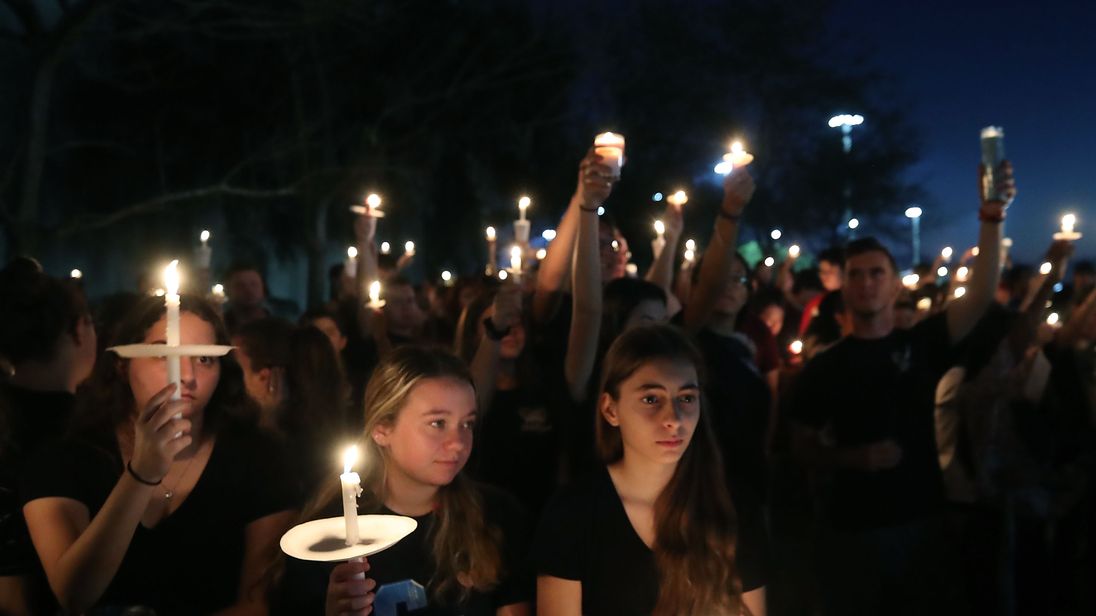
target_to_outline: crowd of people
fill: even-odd
[[[414,285],[375,243],[377,219],[367,212],[355,218],[357,261],[331,268],[331,301],[300,314],[270,301],[260,266],[236,264],[226,274],[226,304],[203,294],[183,295],[179,327],[182,345],[232,345],[229,355],[182,357],[180,384],[170,383],[164,358],[122,358],[110,346],[165,343],[165,300],[147,293],[122,294],[90,305],[75,282],[47,275],[33,258],[15,258],[0,274],[0,614],[326,614],[330,615],[873,614],[1092,613],[1096,456],[1096,286],[1091,263],[1077,263],[1065,281],[1073,245],[1055,241],[1041,269],[1010,262],[1002,242],[1002,223],[1015,192],[1011,166],[1004,162],[971,200],[981,228],[960,276],[936,278],[934,265],[905,281],[886,245],[867,237],[822,252],[808,268],[791,253],[781,262],[751,266],[738,250],[740,223],[756,188],[746,167],[728,174],[707,247],[681,262],[682,207],[667,204],[664,241],[645,275],[630,274],[628,243],[610,218],[615,172],[592,149],[579,164],[577,186],[544,256],[501,280],[489,263],[488,275]],[[342,515],[338,454],[350,442],[365,450],[360,511],[414,517],[417,529],[392,547],[360,561],[326,564],[293,559],[279,551],[279,537],[297,523]],[[373,280],[382,282],[384,306],[366,300]]]

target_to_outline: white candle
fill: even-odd
[[[351,278],[356,277],[358,251],[356,247],[350,246],[347,250],[347,258],[344,265],[344,269],[345,275]]]
[[[623,136],[610,132],[606,132],[596,136],[594,141],[595,153],[602,158],[601,163],[609,167],[611,170],[613,178],[619,178],[621,167],[624,165],[623,156],[625,145],[625,140]]]
[[[526,211],[531,203],[531,199],[527,196],[523,196],[518,200],[519,214],[519,220],[526,221]]]
[[[345,543],[349,546],[356,545],[359,541],[359,535],[357,505],[357,499],[362,493],[360,477],[357,473],[350,471],[358,459],[358,451],[356,445],[346,448],[343,455],[344,471],[340,476],[342,491],[345,528]]]
[[[203,247],[207,246],[209,240],[211,235],[208,230],[203,230],[200,235],[200,240]]]
[[[385,301],[380,299],[381,293],[381,284],[379,280],[375,280],[370,283],[368,292],[369,296],[369,301],[367,305],[368,308],[376,310],[384,307]]]
[[[212,234],[207,230],[202,230],[200,234],[200,245],[196,252],[196,258],[197,264],[200,269],[208,269],[211,265],[212,248],[207,244]]]
[[[666,245],[666,241],[664,236],[665,232],[665,226],[662,220],[656,220],[654,223],[654,228],[656,232],[657,236],[652,242],[652,251],[655,258],[657,259]]]
[[[488,226],[485,230],[488,252],[488,257],[486,269],[486,273],[489,277],[495,275],[497,267],[496,262],[496,229],[492,226]]]
[[[180,343],[180,306],[178,264],[178,260],[174,260],[166,267],[164,272],[166,319],[166,342],[168,346],[178,347]],[[181,399],[181,358],[177,355],[171,355],[166,358],[167,366],[167,382],[176,384],[176,389],[172,396],[173,401]]]
[[[510,270],[515,281],[520,281],[522,270],[522,249],[518,246],[512,246],[510,252]]]

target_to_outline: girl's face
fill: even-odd
[[[448,377],[423,379],[412,388],[404,405],[392,425],[378,425],[371,436],[377,444],[388,452],[389,472],[397,472],[420,485],[442,487],[452,482],[468,460],[472,448],[474,424],[476,417],[476,398],[472,386],[466,382]]]
[[[220,359],[215,357],[180,357],[181,392],[182,400],[190,402],[190,410],[183,415],[191,416],[203,412],[218,384],[221,370]],[[127,371],[128,381],[132,391],[137,412],[143,411],[149,400],[167,385],[167,358],[136,358],[129,360]],[[217,343],[213,325],[191,312],[183,311],[180,316],[180,343],[184,345],[212,345]],[[146,331],[143,344],[164,344],[166,336],[166,317],[162,317]]]
[[[626,331],[638,326],[657,324],[664,323],[668,320],[667,309],[665,302],[653,299],[647,299],[638,303],[628,316],[623,329]]]
[[[600,402],[602,415],[609,424],[620,429],[625,458],[635,457],[659,464],[677,464],[689,445],[699,419],[700,407],[700,392],[696,368],[687,361],[658,360],[643,365],[620,384],[619,399],[614,400],[608,393],[603,393]]]

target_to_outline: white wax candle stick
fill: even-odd
[[[357,499],[362,493],[360,477],[357,473],[350,471],[357,460],[358,454],[356,445],[346,448],[343,455],[344,471],[340,476],[342,491],[345,528],[345,545],[352,546],[358,544],[360,539],[359,535],[357,505]]]
[[[166,318],[166,345],[176,347],[180,345],[180,311],[179,280],[177,268],[178,260],[170,262],[164,273]],[[176,388],[171,397],[174,401],[181,399],[181,358],[177,355],[173,355],[166,358],[167,366],[167,379],[169,383],[174,383]]]

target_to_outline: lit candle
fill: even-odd
[[[932,299],[928,297],[925,297],[918,300],[917,305],[917,309],[921,311],[927,311],[931,309],[932,305]]]
[[[385,301],[380,298],[381,294],[381,284],[379,280],[375,280],[370,283],[368,292],[369,296],[369,302],[367,303],[367,307],[374,310],[378,310],[384,307]]]
[[[654,223],[654,228],[656,232],[657,236],[652,242],[652,248],[654,256],[657,259],[666,245],[665,234],[665,226],[662,220],[656,220]]]
[[[526,211],[529,207],[531,203],[531,198],[527,196],[523,196],[518,200],[519,214],[519,219],[522,221],[526,221]]]
[[[164,270],[166,318],[166,342],[168,346],[178,347],[180,343],[180,297],[178,293],[179,288],[178,261],[174,259]],[[172,396],[173,400],[181,399],[181,358],[177,355],[170,355],[166,358],[167,364],[167,382],[176,384],[176,389]]]
[[[908,288],[913,289],[918,285],[919,281],[919,275],[915,273],[911,273],[911,274],[904,276],[902,280],[904,286]]]
[[[963,266],[956,270],[956,277],[957,281],[962,282],[966,282],[969,276],[969,267]]]
[[[345,528],[345,542],[348,547],[359,543],[359,535],[357,505],[357,499],[362,493],[360,476],[351,470],[358,458],[358,450],[356,446],[351,446],[344,451],[343,458],[344,471],[340,476],[342,491]]]
[[[223,284],[217,283],[212,286],[211,291],[214,300],[219,303],[223,303],[225,300],[225,293]]]
[[[1046,321],[1048,325],[1053,326],[1057,326],[1060,321],[1060,317],[1058,313],[1052,311],[1048,316]]]
[[[694,263],[695,259],[695,251],[690,249],[686,249],[683,254],[684,262],[683,260],[682,268],[685,269],[689,267]]]
[[[405,244],[405,255],[410,256],[415,256],[415,245],[413,241],[406,241]]]
[[[979,247],[975,246],[976,247],[972,248],[971,253],[973,257],[978,257],[980,253],[980,251]]]
[[[452,279],[452,275],[450,271],[446,270],[441,272],[441,277],[442,281],[448,285]]]
[[[941,258],[946,262],[952,258],[953,254],[953,249],[950,247],[945,247],[941,253]]]
[[[729,153],[724,154],[722,162],[715,166],[715,171],[723,175],[728,175],[736,168],[745,166],[751,163],[754,157],[745,150],[741,142],[736,141],[731,144]]]
[[[779,240],[782,236],[782,231],[778,229],[773,229],[770,234],[771,239],[775,240]]]
[[[507,280],[508,276],[508,274],[507,270],[503,269],[498,272],[498,276],[499,280],[503,280],[503,281]]]
[[[948,269],[946,266],[942,266],[938,268],[937,272],[937,276],[940,277],[946,277],[948,274]]]
[[[550,242],[555,239],[557,234],[554,229],[547,229],[542,232],[541,236],[545,241]]]
[[[519,281],[522,273],[522,251],[521,247],[516,245],[511,247],[510,254],[510,270],[515,281]]]
[[[383,199],[377,194],[374,193],[367,196],[366,201],[369,215],[376,216],[382,213],[378,211]]]
[[[610,132],[606,132],[596,136],[594,141],[595,153],[602,158],[601,163],[610,168],[613,179],[618,179],[620,175],[620,170],[624,163],[623,158],[625,144],[625,140],[623,136]]]
[[[959,287],[955,289],[954,293],[954,297],[957,299],[961,298],[965,295],[966,291],[965,287]]]
[[[667,197],[666,200],[673,205],[677,206],[679,208],[688,202],[688,197],[686,192],[682,190],[678,190],[672,194]]]
[[[1049,262],[1045,262],[1041,264],[1039,271],[1041,275],[1049,275],[1052,270],[1052,264]]]
[[[81,270],[77,269],[73,269],[70,273],[70,277],[74,279],[81,279],[83,275]]]
[[[794,355],[800,355],[803,350],[803,342],[800,340],[794,340],[789,346],[790,352]]]
[[[764,261],[764,265],[767,267],[773,267],[775,264],[775,260],[774,258],[770,256],[771,257],[766,257]]]
[[[689,240],[686,240],[685,245],[686,250],[696,251],[696,244],[695,240],[691,239],[687,239]]]
[[[197,264],[200,269],[208,269],[211,265],[211,261],[212,249],[208,244],[211,234],[209,230],[202,230],[200,234],[200,245],[196,251],[196,258]]]
[[[487,244],[488,253],[487,258],[486,275],[493,276],[497,273],[496,254],[496,229],[492,226],[488,226],[485,231]]]
[[[1058,240],[1075,241],[1082,238],[1082,234],[1075,231],[1077,220],[1076,214],[1068,213],[1061,218],[1061,229],[1059,233],[1054,234],[1054,239]]]
[[[385,255],[390,254],[391,250],[391,246],[389,242],[385,241],[381,243],[380,252]]]
[[[789,257],[793,259],[797,259],[800,255],[802,249],[797,245],[792,245],[788,251]]]
[[[536,258],[539,260],[543,260],[547,255],[547,250],[543,248],[536,250]]]
[[[347,258],[344,264],[344,269],[345,275],[351,278],[356,277],[358,251],[356,247],[351,246],[347,248]]]

